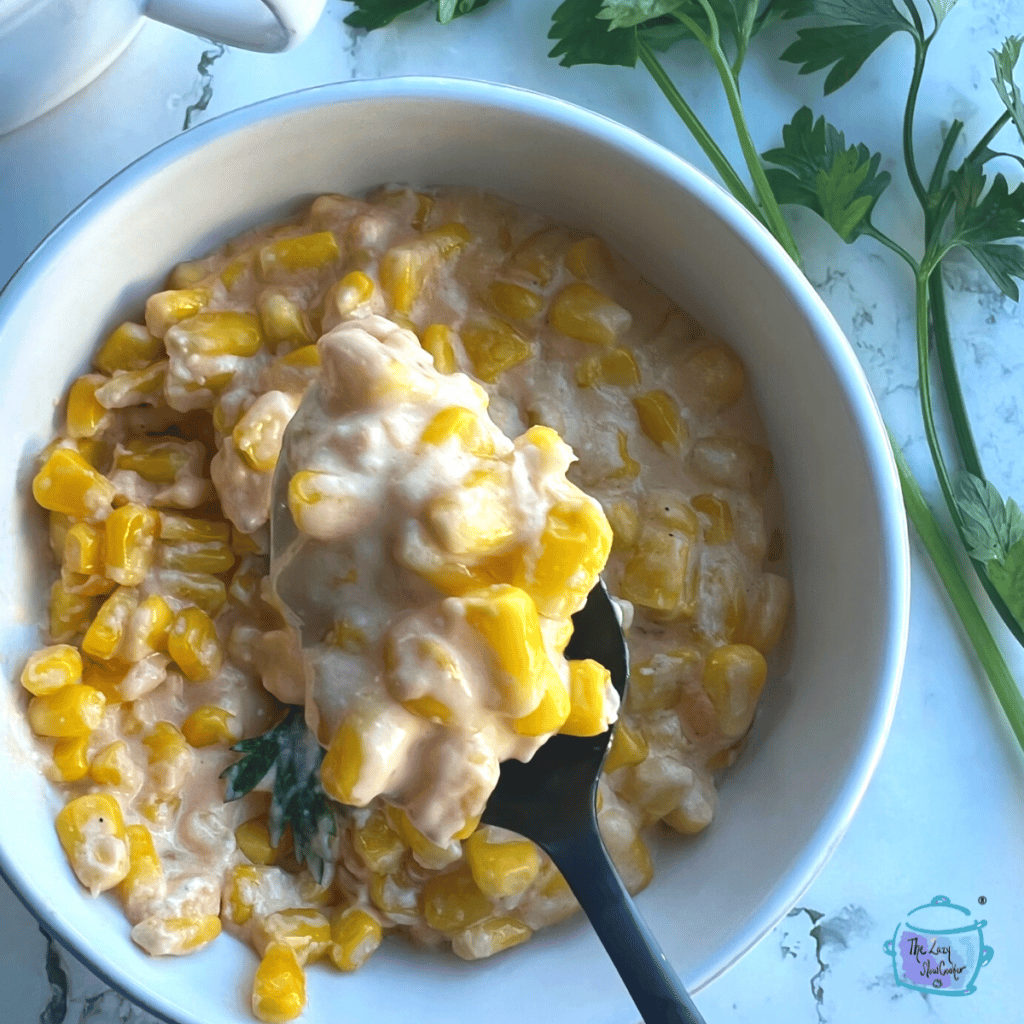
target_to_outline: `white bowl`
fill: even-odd
[[[153,1012],[181,1024],[251,1024],[247,995],[256,958],[243,945],[224,937],[195,957],[156,961],[134,946],[115,900],[85,898],[67,865],[52,828],[59,802],[31,761],[17,678],[24,655],[38,643],[47,574],[43,529],[28,492],[34,457],[55,432],[55,411],[71,378],[85,370],[98,339],[141,305],[175,262],[203,253],[243,229],[288,212],[322,191],[359,192],[383,181],[485,186],[558,219],[591,228],[632,261],[657,285],[729,339],[744,360],[770,437],[786,505],[795,604],[784,671],[770,679],[748,749],[722,783],[719,817],[704,834],[660,846],[655,881],[636,901],[688,988],[699,989],[744,953],[786,913],[822,867],[847,827],[881,753],[898,691],[908,623],[909,557],[898,482],[877,408],[852,350],[810,285],[764,230],[720,189],[679,158],[618,124],[568,104],[525,91],[464,81],[410,78],[331,85],[269,100],[215,119],[166,143],[124,170],[71,214],[32,255],[0,296],[0,433],[4,440],[0,479],[6,529],[0,537],[0,649],[6,680],[0,724],[0,869],[31,911],[92,969]],[[584,919],[541,932],[524,947],[475,964],[391,942],[353,977],[312,969],[307,1024],[345,1019],[440,1024],[473,1008],[493,1024],[556,1019],[562,1024],[625,1024],[638,1014]]]

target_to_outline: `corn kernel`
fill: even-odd
[[[279,293],[266,293],[260,297],[258,305],[260,324],[264,334],[273,344],[275,351],[284,343],[298,347],[308,345],[315,341],[305,322],[301,309],[294,303]]]
[[[544,298],[537,293],[520,285],[505,281],[494,281],[489,285],[488,296],[495,309],[499,314],[512,320],[529,321],[535,318],[544,306]]]
[[[640,473],[642,467],[640,463],[631,457],[628,447],[628,437],[624,430],[617,429],[617,439],[619,454],[622,461],[622,466],[610,471],[605,474],[605,479],[635,479]]]
[[[382,938],[382,929],[378,920],[366,911],[357,907],[351,907],[335,914],[331,922],[331,940],[330,957],[335,966],[342,971],[353,971],[361,967],[379,946]]]
[[[536,708],[530,713],[515,720],[512,725],[518,734],[528,736],[537,736],[560,731],[570,712],[570,699],[568,690],[555,673],[549,676],[548,687]]]
[[[362,826],[353,829],[353,847],[368,869],[379,874],[391,874],[397,869],[407,848],[400,836],[388,823],[382,811],[376,808]]]
[[[130,757],[126,744],[119,740],[112,743],[96,754],[89,767],[89,775],[96,784],[120,788],[128,784],[135,773],[135,767]]]
[[[168,639],[168,653],[185,676],[192,682],[202,682],[213,678],[220,669],[223,659],[223,651],[213,622],[209,615],[198,607],[189,607],[177,614]]]
[[[630,726],[624,720],[620,719],[615,728],[612,741],[603,765],[603,771],[608,775],[619,768],[638,764],[645,760],[648,755],[648,743],[641,733]]]
[[[673,612],[681,602],[686,584],[691,539],[681,531],[656,530],[648,528],[642,532],[638,549],[625,565],[620,586],[622,596],[635,604],[662,612]]]
[[[29,703],[28,710],[29,723],[37,735],[61,738],[86,735],[98,727],[103,717],[106,701],[102,693],[87,685],[76,683],[62,688],[47,695],[33,697]]]
[[[426,328],[421,339],[421,345],[432,357],[435,368],[439,373],[448,374],[455,372],[457,366],[452,338],[452,330],[444,324],[432,324]]]
[[[575,282],[565,287],[554,299],[548,314],[548,323],[559,332],[580,341],[610,347],[614,346],[631,326],[632,318],[628,311],[614,302],[606,295],[584,282]]]
[[[492,955],[526,941],[532,934],[530,927],[512,916],[500,916],[488,919],[473,926],[453,937],[452,949],[461,959],[472,960]]]
[[[610,676],[609,671],[602,665],[590,659],[569,661],[571,710],[560,730],[563,734],[583,737],[600,735],[608,728],[608,710],[606,706],[605,695]]]
[[[336,730],[330,742],[321,767],[321,781],[327,794],[341,803],[346,804],[354,804],[354,792],[359,782],[364,761],[363,739],[351,716],[344,720]]]
[[[446,847],[441,847],[427,839],[413,824],[406,810],[385,804],[385,820],[413,853],[417,861],[423,866],[433,870],[438,870],[447,866],[460,857],[459,845],[453,842]]]
[[[212,705],[203,705],[195,710],[185,721],[181,727],[183,735],[193,747],[205,747],[220,743],[230,745],[238,741],[239,737],[236,730],[230,726],[229,721],[236,716],[223,708]]]
[[[751,603],[744,620],[741,635],[735,639],[754,647],[763,654],[769,653],[779,642],[786,622],[790,600],[790,586],[788,580],[773,573],[762,573],[755,586]]]
[[[183,572],[197,574],[219,574],[229,572],[235,564],[235,554],[227,543],[221,540],[187,542],[179,544],[164,544],[160,546],[160,565],[166,568]]]
[[[39,505],[51,511],[63,513],[77,519],[100,519],[106,515],[116,492],[114,486],[94,469],[78,452],[67,448],[56,449],[32,481],[33,496]]]
[[[394,309],[400,313],[409,314],[424,288],[428,276],[442,259],[446,259],[456,254],[470,239],[470,234],[463,224],[451,223],[426,232],[414,241],[388,250],[380,259],[379,268],[380,282]]]
[[[550,686],[561,684],[543,646],[536,605],[525,591],[517,587],[499,584],[467,593],[462,599],[467,623],[476,631],[495,656],[497,671],[495,682],[503,710],[513,718],[519,718],[535,709]]]
[[[683,371],[693,382],[702,399],[716,412],[734,404],[742,395],[745,384],[745,371],[742,363],[736,355],[724,345],[714,344],[698,352],[684,362]]]
[[[264,340],[258,317],[252,313],[229,311],[198,313],[182,330],[187,341],[186,345],[188,350],[202,356],[215,357],[225,356],[252,357],[262,348]]]
[[[87,734],[82,736],[62,738],[56,741],[52,755],[54,767],[58,777],[58,781],[69,783],[81,781],[88,774],[89,768],[88,751],[90,736]]]
[[[767,667],[763,654],[747,644],[729,644],[710,651],[705,662],[703,687],[714,706],[720,729],[725,737],[736,738],[744,734],[751,724],[758,699],[767,675]]]
[[[127,674],[131,666],[118,662],[99,662],[86,665],[83,672],[83,683],[94,688],[103,694],[109,706],[124,702],[120,690],[120,684]]]
[[[244,822],[235,829],[235,837],[238,847],[251,863],[263,866],[274,865],[282,855],[291,850],[291,835],[289,831],[276,846],[271,843],[267,815],[261,815]]]
[[[337,260],[340,255],[339,244],[331,231],[323,231],[302,236],[280,239],[261,247],[258,254],[259,267],[263,276],[268,277],[280,272],[287,274],[309,269],[320,269]]]
[[[57,580],[51,588],[49,607],[49,637],[56,642],[65,642],[85,630],[93,614],[94,602],[93,597],[70,592],[61,580]]]
[[[360,306],[368,302],[373,296],[375,289],[372,279],[366,274],[357,270],[348,273],[333,287],[325,304],[331,303],[339,315],[344,317],[350,314]]]
[[[691,499],[691,504],[695,510],[707,518],[708,522],[703,531],[703,537],[706,543],[713,544],[727,544],[733,539],[733,524],[730,506],[726,501],[711,494],[698,494]]]
[[[119,371],[96,391],[96,399],[109,409],[125,408],[142,405],[157,405],[161,403],[167,376],[168,360],[162,360],[146,368],[135,371]]]
[[[273,942],[268,946],[255,975],[252,992],[252,1009],[255,1016],[266,1024],[283,1024],[300,1015],[306,1003],[306,991],[305,976],[295,950],[285,942]]]
[[[477,457],[485,458],[494,454],[494,444],[490,435],[485,429],[479,417],[468,408],[453,406],[444,409],[437,413],[424,430],[421,439],[422,444],[441,445],[453,437],[457,438],[464,449]]]
[[[696,647],[687,645],[664,652],[657,653],[647,661],[631,667],[630,680],[626,696],[626,704],[631,711],[639,713],[671,709],[679,703],[684,683],[700,681],[703,664],[702,655]]]
[[[540,552],[533,566],[521,562],[512,581],[533,598],[539,612],[549,618],[565,619],[581,607],[604,567],[611,549],[612,531],[600,506],[581,495],[578,502],[562,501],[552,507],[540,540]]]
[[[215,915],[195,915],[195,916],[148,919],[156,925],[158,933],[165,942],[169,937],[172,941],[170,951],[178,955],[195,951],[210,943],[221,933],[222,925],[219,917]],[[133,937],[141,943],[137,931],[133,928]],[[147,922],[143,921],[137,928],[143,928]]]
[[[462,865],[450,873],[434,876],[427,881],[422,890],[422,906],[424,919],[433,928],[447,935],[452,935],[481,921],[491,913],[491,902],[476,884],[468,865]]]
[[[617,550],[632,547],[636,540],[638,533],[638,513],[632,502],[624,501],[617,501],[611,503],[605,510],[606,516],[613,533],[613,548]]]
[[[68,686],[81,682],[83,665],[80,653],[75,647],[67,644],[59,644],[44,648],[30,655],[21,674],[21,685],[35,696],[48,696]]]
[[[259,397],[240,418],[232,432],[232,440],[243,461],[254,471],[268,473],[274,469],[278,461],[285,429],[298,406],[298,399],[279,391],[269,391]]]
[[[647,437],[660,447],[678,448],[688,439],[688,430],[680,415],[677,403],[666,391],[656,390],[633,399],[633,404],[636,410],[641,428]]]
[[[715,486],[747,491],[755,495],[761,495],[767,487],[773,475],[773,462],[771,453],[762,447],[739,438],[729,437],[704,437],[695,442],[687,456],[687,464],[692,471]]]
[[[161,572],[161,588],[169,595],[179,600],[193,604],[212,616],[216,614],[226,603],[227,597],[225,584],[214,576],[203,573],[192,573],[172,571]]]
[[[192,449],[177,441],[161,439],[140,438],[127,440],[115,456],[115,464],[118,469],[134,472],[148,482],[168,485],[175,483],[179,475],[188,468],[193,459]]]
[[[159,524],[158,514],[149,508],[132,503],[128,503],[111,512],[106,521],[105,530],[105,550],[106,576],[124,586],[136,586],[144,580],[152,565],[156,536]]]
[[[96,399],[96,390],[108,381],[104,375],[91,374],[79,378],[72,384],[69,391],[67,409],[67,435],[73,438],[90,438],[104,429],[110,422],[109,410]]]
[[[465,841],[465,855],[474,881],[480,890],[493,901],[522,895],[533,883],[540,869],[540,857],[536,845],[526,840],[516,840],[508,842],[489,842],[487,830],[478,830]]]
[[[581,387],[591,387],[598,384],[626,387],[639,384],[641,379],[640,370],[632,353],[626,348],[617,348],[601,355],[589,357],[581,361],[577,366],[576,375],[577,384]]]
[[[94,360],[95,366],[105,374],[112,375],[119,370],[124,371],[144,369],[164,355],[164,347],[162,341],[152,335],[144,325],[126,322],[113,331],[104,342]]]
[[[515,535],[516,530],[509,505],[509,480],[506,473],[498,473],[488,469],[471,473],[458,490],[440,495],[429,503],[426,509],[426,525],[442,548],[451,554],[461,556],[487,556],[506,548]]]
[[[650,494],[650,516],[652,521],[659,526],[674,532],[683,534],[692,540],[696,540],[701,535],[702,529],[700,520],[682,494],[669,490],[657,490]]]
[[[545,286],[551,282],[558,270],[568,239],[564,231],[559,228],[545,228],[535,233],[524,240],[514,251],[509,259],[509,265],[533,279],[538,285]]]
[[[95,526],[85,523],[78,523],[70,527],[65,536],[63,547],[63,566],[71,573],[90,575],[102,572],[104,567],[103,554],[103,535]]]
[[[225,543],[230,542],[232,536],[231,527],[227,522],[193,518],[162,512],[160,516],[159,536],[162,541],[173,542],[196,542],[219,541]]]
[[[344,489],[344,483],[337,475],[309,470],[300,470],[292,475],[288,485],[288,504],[293,520],[300,531],[321,540],[336,540],[339,534],[350,532],[360,520],[361,499]]]
[[[565,266],[575,277],[586,281],[595,279],[609,273],[614,269],[610,253],[602,240],[593,235],[573,243],[567,250],[565,256]]]
[[[168,329],[184,320],[194,317],[209,302],[210,292],[204,288],[193,288],[167,291],[150,296],[146,304],[145,316],[147,329],[156,339],[162,339]]]
[[[252,254],[249,252],[233,260],[224,267],[219,276],[226,289],[230,292],[251,266]]]
[[[317,368],[320,366],[320,355],[318,346],[314,344],[301,346],[279,359],[275,365],[279,364],[301,370]]]
[[[506,371],[530,358],[534,352],[533,345],[517,330],[505,321],[495,318],[470,321],[464,325],[461,332],[462,342],[477,377],[488,383],[493,383]]]
[[[108,794],[89,794],[72,800],[56,815],[55,826],[60,843],[79,880],[94,894],[112,888],[123,880],[129,869],[129,858],[121,809],[116,799]]]
[[[249,865],[237,864],[229,870],[225,887],[225,897],[226,909],[232,922],[239,925],[244,925],[251,919],[254,907],[254,902],[261,875],[258,868]]]

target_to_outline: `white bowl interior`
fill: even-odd
[[[898,492],[871,394],[840,331],[782,252],[712,185],[676,158],[617,125],[553,100],[495,87],[422,79],[325,87],[239,111],[173,141],[125,171],[59,228],[0,297],[0,435],[6,439],[0,475],[5,527],[0,538],[0,652],[5,679],[0,727],[0,867],[36,912],[93,966],[155,1011],[184,1024],[249,1024],[248,988],[256,960],[251,952],[226,937],[193,958],[152,960],[131,943],[121,910],[111,898],[86,899],[68,869],[51,824],[59,802],[31,761],[17,678],[24,655],[38,643],[48,581],[44,532],[28,493],[34,458],[53,434],[60,398],[103,334],[127,315],[138,316],[144,296],[161,286],[168,268],[322,191],[358,192],[384,181],[483,186],[603,236],[659,286],[726,336],[745,360],[771,440],[785,500],[796,603],[784,672],[771,679],[748,749],[722,785],[720,816],[703,836],[659,845],[655,881],[637,902],[688,987],[704,985],[773,925],[809,883],[844,830],[881,750],[895,698],[906,630],[908,566]],[[624,1024],[637,1014],[587,923],[576,920],[538,935],[523,948],[474,965],[393,942],[353,977],[313,968],[306,1020],[449,1021],[452,1013],[478,1007],[493,1024],[557,1018],[564,1024]]]

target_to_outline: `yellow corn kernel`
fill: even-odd
[[[74,573],[63,567],[61,575],[65,586],[72,592],[88,596],[98,596],[110,594],[118,585],[104,576],[95,574],[89,575]]]
[[[285,942],[273,942],[268,946],[255,975],[252,992],[252,1010],[257,1019],[268,1024],[283,1024],[300,1015],[306,1003],[306,986],[304,973],[295,950]]]
[[[449,258],[458,252],[470,239],[469,231],[462,224],[452,223],[427,231],[413,242],[394,247],[383,254],[379,264],[380,283],[395,311],[409,315],[426,282],[427,278],[440,260]]]
[[[90,438],[106,427],[110,421],[109,410],[96,399],[96,391],[109,379],[99,374],[91,374],[78,378],[71,386],[68,397],[66,424],[68,436],[74,438]]]
[[[638,516],[637,511],[633,503],[628,501],[614,501],[604,510],[613,534],[613,548],[617,550],[632,547],[636,540],[638,533]]]
[[[517,532],[510,508],[509,493],[510,481],[507,474],[485,469],[471,473],[458,490],[440,495],[429,503],[426,509],[426,525],[442,548],[451,554],[462,556],[485,556],[494,554],[507,546]]]
[[[222,540],[188,542],[177,544],[164,544],[160,546],[159,559],[160,565],[166,568],[188,573],[213,574],[226,573],[233,568],[236,560],[235,555],[228,543]]]
[[[616,868],[629,892],[634,895],[645,888],[653,878],[653,864],[647,847],[642,837],[637,835],[629,845],[617,851],[613,857]]]
[[[405,810],[386,804],[384,809],[386,821],[413,853],[420,864],[430,869],[441,869],[457,859],[460,852],[457,844],[451,844],[447,847],[441,847],[431,841],[416,828]]]
[[[190,350],[200,355],[214,357],[225,356],[252,357],[262,348],[264,340],[258,317],[252,313],[229,311],[198,313],[183,329],[187,334]]]
[[[546,286],[551,282],[558,270],[568,239],[564,231],[559,228],[547,228],[539,231],[525,239],[515,250],[509,258],[510,266],[530,277],[539,285]]]
[[[69,571],[77,574],[90,575],[103,572],[103,535],[95,526],[85,523],[78,523],[70,527],[65,536],[63,547],[63,566]]]
[[[158,514],[149,508],[132,503],[128,503],[111,512],[105,523],[105,552],[106,576],[124,586],[136,586],[143,581],[152,566],[156,536],[159,524]]]
[[[94,360],[95,366],[105,374],[112,375],[117,371],[131,371],[144,369],[164,355],[164,347],[162,341],[152,335],[144,325],[126,322],[113,331],[104,342]]]
[[[452,406],[438,412],[423,431],[420,442],[431,445],[441,445],[453,437],[457,438],[464,450],[483,459],[494,454],[493,441],[477,414],[464,407]]]
[[[751,604],[744,619],[742,634],[734,639],[753,646],[764,654],[769,653],[778,643],[786,623],[790,600],[790,586],[788,580],[773,573],[762,573],[753,589]]]
[[[550,686],[560,682],[543,646],[536,606],[526,591],[514,586],[500,584],[467,593],[462,599],[466,620],[493,653],[499,670],[495,680],[503,710],[513,718],[519,718],[535,709]]]
[[[412,714],[437,724],[452,725],[456,723],[456,717],[453,711],[439,700],[429,695],[419,697],[406,700],[401,702],[403,708]]]
[[[278,461],[285,429],[296,406],[295,402],[279,392],[270,392],[258,398],[240,418],[232,431],[232,440],[243,461],[256,472],[269,473],[274,469]]]
[[[622,596],[635,604],[662,612],[674,611],[682,600],[686,579],[691,541],[682,531],[648,529],[642,532],[638,549],[625,565],[620,586]]]
[[[236,730],[231,727],[229,723],[235,716],[224,708],[212,705],[203,705],[195,710],[183,723],[181,729],[183,734],[191,746],[199,748],[221,743],[230,745],[238,741],[239,737]]]
[[[213,678],[220,669],[223,659],[223,650],[213,622],[209,615],[198,607],[189,607],[178,613],[172,626],[168,640],[168,653],[185,676],[192,682],[202,682]]]
[[[301,309],[294,303],[280,293],[266,293],[259,298],[258,307],[260,323],[263,333],[273,344],[275,351],[284,343],[297,347],[311,344],[315,340],[306,325]]]
[[[611,256],[603,241],[599,238],[591,236],[573,243],[567,250],[565,256],[565,266],[573,275],[582,280],[592,280],[610,272],[614,269]]]
[[[544,306],[544,298],[537,293],[520,285],[505,281],[494,281],[489,285],[488,296],[495,309],[499,314],[512,320],[529,321],[535,318]]]
[[[703,531],[703,539],[710,544],[727,544],[733,539],[733,524],[731,510],[728,502],[711,494],[698,494],[691,499],[691,504],[696,511],[706,517],[708,522]]]
[[[742,363],[732,351],[722,344],[714,344],[698,352],[683,363],[683,371],[692,381],[702,400],[717,412],[737,402],[742,395],[745,384],[745,371]]]
[[[530,927],[512,916],[500,916],[485,920],[465,930],[453,938],[452,949],[461,959],[470,960],[492,955],[522,943],[532,935]]]
[[[63,513],[77,519],[101,519],[106,515],[116,492],[114,486],[100,474],[76,451],[66,448],[60,448],[55,450],[33,480],[32,486],[33,496],[38,504],[47,510]]]
[[[194,915],[196,916],[162,918],[158,921],[161,933],[173,938],[173,950],[177,953],[187,953],[195,951],[210,943],[221,934],[222,927],[220,919],[217,915]]]
[[[231,541],[232,535],[230,524],[226,522],[194,518],[163,512],[160,515],[159,537],[162,541],[188,543],[218,541],[226,544]]]
[[[549,675],[548,688],[536,708],[530,713],[515,720],[512,725],[518,734],[528,736],[537,736],[560,731],[570,712],[570,696],[565,686],[556,674]]]
[[[677,403],[668,393],[662,390],[655,390],[632,400],[636,410],[641,428],[648,438],[661,447],[679,448],[688,438],[688,430],[680,415]]]
[[[290,831],[286,834],[276,846],[271,843],[267,815],[262,815],[248,820],[237,827],[234,834],[238,847],[251,863],[263,866],[274,865],[282,855],[290,851],[292,845]]]
[[[109,706],[122,703],[123,699],[119,687],[131,666],[118,662],[99,662],[85,665],[83,673],[83,683],[94,688],[103,694]]]
[[[632,353],[626,348],[616,348],[606,353],[584,359],[577,365],[576,376],[577,384],[581,387],[591,387],[598,384],[626,387],[639,384],[641,379],[640,370]]]
[[[631,457],[628,447],[628,437],[625,431],[617,428],[617,439],[619,454],[623,465],[606,473],[605,479],[635,479],[640,473],[642,467],[640,463]]]
[[[375,290],[374,284],[371,278],[361,271],[356,270],[348,273],[334,285],[325,303],[325,309],[330,302],[340,316],[345,317],[372,298]]]
[[[575,282],[566,286],[554,299],[548,314],[548,324],[559,332],[580,341],[610,347],[616,345],[622,336],[631,327],[632,319],[628,311],[614,302],[606,295],[585,282]]]
[[[139,639],[151,652],[166,652],[169,632],[174,620],[175,614],[161,595],[152,595],[142,601],[133,615],[133,626],[138,632]]]
[[[695,442],[687,456],[687,465],[696,474],[716,486],[747,491],[755,495],[762,494],[771,480],[773,473],[773,460],[770,452],[762,447],[745,440],[733,437],[704,437]]]
[[[81,682],[83,665],[80,653],[75,647],[67,644],[58,644],[41,649],[29,656],[20,677],[22,686],[35,696],[48,696],[68,686]]]
[[[612,531],[599,504],[581,495],[579,502],[561,501],[551,508],[540,541],[540,552],[533,567],[521,562],[512,581],[532,597],[540,613],[548,618],[565,619],[581,607],[604,567],[611,549]]]
[[[62,513],[56,512],[48,512],[48,534],[50,550],[53,555],[59,562],[65,558],[65,547],[67,535],[76,523],[73,518]],[[46,453],[42,461],[47,460],[52,453]]]
[[[407,848],[400,836],[388,823],[382,811],[376,808],[362,826],[353,829],[353,847],[368,869],[378,874],[392,874],[398,867]]]
[[[351,715],[338,726],[330,742],[321,767],[321,779],[323,787],[329,796],[344,804],[352,804],[354,791],[360,780],[364,757],[362,737]]]
[[[378,920],[366,911],[357,907],[350,907],[335,914],[331,922],[331,939],[330,958],[338,969],[347,972],[360,968],[379,946],[382,938],[382,929]]]
[[[630,726],[624,720],[620,719],[615,728],[611,745],[603,765],[603,770],[607,775],[622,767],[636,765],[645,760],[648,755],[648,743],[641,733]]]
[[[148,482],[163,484],[174,484],[181,473],[186,470],[192,460],[191,450],[180,442],[160,439],[140,438],[126,441],[115,456],[115,464],[118,469],[132,471]]]
[[[99,470],[101,466],[109,464],[109,457],[113,449],[112,442],[100,437],[82,438],[77,440],[76,445],[79,452],[91,466]]]
[[[324,642],[331,644],[353,654],[363,653],[367,649],[368,641],[364,631],[346,620],[342,620],[335,623],[324,637]]]
[[[257,949],[282,942],[294,950],[301,965],[319,960],[329,953],[331,942],[331,926],[329,920],[319,911],[303,907],[294,907],[277,911],[257,920],[253,936]]]
[[[124,825],[120,806],[116,798],[108,794],[88,794],[71,800],[58,814],[55,820],[56,831],[63,850],[80,881],[95,894],[118,885],[127,875],[130,865]]]
[[[681,533],[692,540],[698,539],[702,531],[700,520],[682,494],[669,490],[653,491],[650,497],[650,516],[653,522],[664,528],[677,533]]]
[[[321,362],[318,344],[309,344],[300,347],[280,358],[275,365],[279,364],[298,369],[307,369],[318,368]]]
[[[37,735],[59,738],[84,736],[98,727],[103,717],[106,701],[102,693],[87,685],[77,683],[62,688],[47,695],[32,697],[28,707],[28,716],[31,727]]]
[[[57,580],[51,588],[49,606],[49,637],[56,642],[65,642],[86,629],[92,617],[94,602],[93,597],[70,592],[61,580]]]
[[[56,741],[52,755],[54,767],[59,781],[67,783],[77,782],[85,778],[89,770],[88,750],[90,738],[88,734],[82,736],[62,738]]]
[[[171,272],[169,282],[173,288],[178,289],[188,288],[200,284],[203,280],[211,275],[213,267],[216,261],[216,257],[207,257],[209,258],[187,261],[177,264]]]
[[[161,587],[169,595],[179,600],[193,604],[212,616],[218,612],[226,602],[227,597],[225,584],[214,576],[203,573],[193,573],[166,571],[161,574]]]
[[[219,276],[221,281],[229,292],[233,290],[237,283],[251,266],[252,258],[251,251],[233,260],[224,267]]]
[[[261,247],[258,254],[259,267],[263,277],[269,277],[280,271],[286,274],[308,269],[318,269],[336,261],[340,255],[339,246],[333,233],[328,230],[302,236],[280,239]]]
[[[147,329],[156,339],[163,339],[168,329],[184,320],[194,317],[206,306],[210,298],[210,292],[204,288],[194,288],[165,291],[150,296],[146,304],[145,317]]]
[[[252,916],[257,889],[260,879],[259,869],[250,865],[237,864],[229,870],[225,887],[225,896],[226,908],[233,923],[240,925],[248,923]]]
[[[703,686],[714,707],[721,731],[726,737],[737,738],[745,733],[752,721],[757,702],[767,676],[767,667],[763,654],[747,644],[729,644],[711,651],[706,658],[703,679]]]
[[[638,713],[671,709],[679,703],[684,683],[700,680],[704,660],[696,646],[687,645],[656,654],[647,661],[631,667],[630,680],[626,695],[626,705],[632,711]]]
[[[605,700],[606,688],[611,675],[604,666],[590,659],[569,661],[571,710],[560,730],[562,734],[585,737],[598,735],[608,728],[608,713]]]
[[[440,374],[452,374],[457,368],[451,329],[443,324],[431,324],[424,330],[421,340],[421,345],[432,357],[435,368]]]
[[[530,358],[534,352],[532,343],[505,321],[495,318],[471,321],[463,326],[461,333],[462,342],[477,377],[488,383],[493,383],[506,371]]]
[[[131,759],[126,745],[123,741],[119,740],[110,744],[95,755],[89,767],[89,775],[96,784],[119,788],[125,784],[132,770]]]
[[[168,361],[163,360],[141,370],[135,371],[119,371],[96,391],[96,397],[107,409],[125,408],[142,405],[157,405],[161,403],[167,375]]]
[[[422,910],[424,918],[429,925],[442,933],[450,936],[481,921],[491,913],[491,902],[475,882],[468,865],[463,864],[450,873],[434,876],[427,881],[422,890]]]
[[[293,520],[300,531],[321,539],[337,539],[333,534],[334,530],[348,529],[358,520],[359,498],[343,489],[341,480],[337,475],[309,470],[300,470],[292,475],[288,485],[288,504]],[[332,532],[329,537],[319,538],[319,531],[326,529]]]
[[[467,818],[465,825],[453,835],[453,839],[460,841],[467,839],[476,832],[480,824],[482,813]]]
[[[508,842],[489,842],[489,830],[478,830],[466,840],[464,850],[473,880],[481,891],[493,901],[522,895],[533,883],[540,869],[540,857],[536,845],[526,840],[516,840]]]

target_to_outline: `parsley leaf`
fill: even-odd
[[[674,10],[682,6],[692,6],[685,0],[604,0],[595,17],[610,22],[609,29],[631,28],[650,20],[669,14]]]
[[[343,20],[345,24],[370,31],[386,26],[399,16],[434,0],[354,0],[356,9]],[[491,0],[438,0],[437,20],[443,24],[487,5]]]
[[[553,13],[553,23],[547,38],[557,40],[548,57],[561,57],[560,65],[566,67],[590,63],[634,67],[637,59],[637,31],[635,27],[613,29],[598,18],[603,5],[603,0],[565,0]]]
[[[1024,624],[1024,514],[1012,498],[1004,502],[996,489],[991,483],[966,472],[960,472],[954,481],[954,493],[963,523],[965,536],[972,557],[985,564],[989,578],[1018,623]]]
[[[881,154],[872,154],[864,144],[847,146],[844,134],[820,117],[814,123],[812,110],[805,106],[798,111],[790,124],[783,127],[783,147],[762,153],[763,160],[780,166],[765,171],[778,203],[802,205],[816,212],[848,243],[861,234],[867,225],[874,205],[891,180],[889,172],[878,172]]]
[[[302,707],[291,706],[283,720],[264,734],[240,742],[231,749],[245,755],[221,774],[226,781],[225,800],[232,801],[246,795],[266,780],[271,787],[272,795],[268,821],[271,845],[278,846],[287,825],[291,827],[296,858],[307,863],[313,875],[322,885],[328,874],[327,857],[331,838],[336,834],[337,826],[334,811],[322,787],[319,771],[325,752],[316,738],[307,728]]]
[[[979,160],[967,160],[961,168],[950,174],[948,187],[955,201],[953,229],[945,250],[960,244],[971,252],[1004,294],[1016,302],[1019,298],[1019,289],[1013,278],[1024,280],[1024,249],[1015,244],[999,244],[1008,239],[1024,237],[1024,184],[1020,184],[1011,192],[1003,174],[996,174],[991,186],[983,196],[986,180]]]
[[[1020,87],[1014,82],[1013,73],[1024,44],[1024,37],[1010,36],[1005,40],[1001,49],[991,51],[996,75],[993,82],[1000,97],[1008,110],[1023,141],[1024,139],[1024,101]]]
[[[813,13],[824,16],[837,24],[797,30],[798,39],[780,56],[782,60],[800,65],[799,74],[807,74],[831,67],[824,84],[824,93],[828,95],[848,82],[877,48],[896,32],[905,31],[918,38],[919,34],[914,24],[899,11],[892,0],[813,0]]]
[[[935,22],[936,30],[959,0],[928,0]]]

